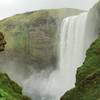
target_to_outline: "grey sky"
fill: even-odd
[[[17,13],[22,13],[27,11],[31,11],[40,9],[44,9],[57,8],[75,8],[87,10],[91,8],[98,0],[0,0],[0,19],[13,15]]]

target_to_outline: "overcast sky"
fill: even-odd
[[[0,0],[0,19],[2,19],[6,17],[11,16],[18,13],[22,13],[27,11],[31,11],[41,9],[57,8],[76,8],[86,10],[90,9],[98,0]]]

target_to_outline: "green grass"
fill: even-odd
[[[17,84],[13,81],[11,80],[10,79],[7,74],[1,73],[0,74],[0,100],[30,100],[30,98],[26,97],[25,98],[22,94],[22,88]],[[26,98],[28,99],[25,99]]]

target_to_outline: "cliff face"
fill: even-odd
[[[9,53],[5,54],[12,60],[12,58],[14,59],[18,58],[18,63],[21,62],[22,62],[26,65],[31,65],[34,63],[35,68],[44,69],[48,66],[56,66],[57,55],[56,51],[57,43],[57,39],[58,27],[60,24],[60,22],[64,17],[69,16],[76,14],[78,14],[83,11],[72,9],[58,9],[56,10],[46,10],[29,12],[22,14],[18,14],[14,16],[7,18],[1,21],[0,22],[0,31],[4,33],[5,33],[6,40],[7,42],[7,46],[6,51]],[[25,58],[27,59],[24,59]]]
[[[100,35],[99,37],[90,47],[87,51],[86,53],[86,57],[84,62],[82,66],[79,69],[78,67],[76,79],[76,84],[75,88],[74,88],[71,90],[65,93],[64,96],[62,96],[61,100],[100,100]]]
[[[0,73],[0,100],[31,100],[31,99],[27,97],[22,95],[22,88],[13,81],[11,80],[10,79],[7,74]]]

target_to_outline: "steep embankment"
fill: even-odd
[[[31,100],[31,99],[27,97],[22,95],[22,88],[15,83],[14,81],[10,80],[10,79],[7,75],[7,74],[0,73],[0,100]]]
[[[69,91],[65,93],[63,97],[62,96],[61,100],[100,100],[100,35],[98,38],[91,46],[87,51],[86,53],[86,57],[84,62],[82,66],[79,68],[78,68],[76,80],[76,87]]]

